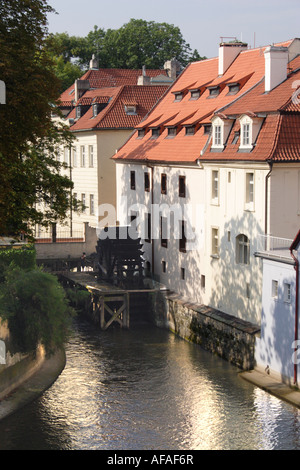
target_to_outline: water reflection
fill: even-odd
[[[67,347],[67,366],[55,384],[39,399],[18,413],[0,423],[0,449],[103,449],[110,450],[133,449],[171,450],[266,449],[299,449],[299,411],[242,380],[238,375],[238,369],[165,331],[143,325],[137,326],[128,332],[113,328],[103,333],[91,325],[80,321],[74,325],[74,333]]]

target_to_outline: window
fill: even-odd
[[[167,194],[167,175],[165,174],[161,174],[161,194]]]
[[[85,146],[81,146],[80,149],[81,154],[80,152],[81,163],[81,167],[85,167]]]
[[[214,86],[216,87],[209,87],[209,98],[214,98],[218,96],[220,92],[220,90],[218,86]]]
[[[145,241],[150,243],[151,241],[151,213],[146,213],[145,216]]]
[[[272,298],[277,299],[278,299],[278,281],[276,280],[272,280]]]
[[[127,115],[135,115],[137,114],[136,105],[126,105],[125,107],[125,111]]]
[[[211,128],[211,124],[205,124],[204,127],[204,134],[208,134],[206,135],[210,134]]]
[[[230,95],[234,95],[238,93],[240,89],[240,87],[239,83],[230,83],[232,84],[228,84],[228,94]]]
[[[212,251],[211,249],[212,256],[219,256],[219,229],[217,228],[212,228]]]
[[[180,221],[179,224],[180,224],[179,229],[180,236],[179,239],[179,251],[185,253],[186,251],[186,240],[185,227],[185,223],[184,221]]]
[[[137,189],[136,188],[135,173],[135,171],[131,171],[130,174],[130,188],[133,190]]]
[[[86,196],[83,192],[83,194],[81,194],[81,200],[83,207],[83,212],[85,212],[86,208]]]
[[[254,173],[246,173],[246,209],[253,209],[254,197]]]
[[[186,129],[186,135],[191,136],[189,135],[194,135],[195,133],[195,126],[188,126],[184,129]]]
[[[201,275],[201,289],[204,290],[205,290],[205,275]]]
[[[81,116],[81,106],[77,106],[76,109],[76,119],[79,119]]]
[[[156,128],[152,129],[152,138],[158,138],[160,134],[160,128]]]
[[[168,137],[175,137],[177,134],[177,128],[175,127],[171,127],[169,128],[168,129]]]
[[[145,172],[144,175],[144,188],[146,192],[149,192],[150,190],[150,179],[149,172]]]
[[[89,148],[89,167],[94,167],[94,149],[93,145],[90,145]]]
[[[70,148],[66,147],[64,149],[64,163],[68,165],[69,163],[69,149]]]
[[[250,298],[250,283],[246,283],[246,296],[249,300]]]
[[[168,244],[168,231],[167,222],[167,218],[161,216],[160,223],[160,230],[161,246],[167,248]]]
[[[138,132],[138,138],[143,138],[145,135],[145,129],[139,129]]]
[[[185,176],[179,176],[179,197],[185,197],[186,195],[186,189]]]
[[[181,92],[175,92],[175,100],[173,101],[178,102],[180,102],[181,101],[183,97],[183,93]]]
[[[200,96],[200,90],[198,89],[194,89],[196,90],[191,90],[190,93],[191,93],[190,100],[197,100]]]
[[[212,203],[216,204],[218,203],[219,193],[219,171],[217,170],[213,170],[212,173],[212,182],[211,193]]]
[[[287,283],[284,283],[284,302],[289,303],[291,303],[291,284]]]
[[[250,262],[250,255],[249,257],[250,251],[250,244],[249,240],[247,236],[243,234],[241,234],[236,237],[236,262],[239,264],[249,264]]]
[[[94,103],[92,107],[93,111],[93,117],[96,117],[98,114],[98,103],[95,103],[95,105]]]
[[[244,123],[246,124],[242,124],[242,145],[245,146],[249,146],[250,144],[250,124],[248,123]]]
[[[162,263],[162,272],[165,273],[166,273],[166,261],[163,260]]]
[[[94,199],[94,195],[92,193],[90,196],[90,215],[94,215],[95,213]]]
[[[214,127],[214,144],[215,146],[219,146],[222,145],[222,136],[221,127],[222,126],[218,125]]]
[[[181,280],[185,280],[185,268],[181,268]]]
[[[77,150],[74,146],[73,151],[73,167],[77,167]]]

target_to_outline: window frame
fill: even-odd
[[[236,236],[236,264],[246,266],[250,265],[250,240],[247,236],[246,234],[240,233],[240,234]]]
[[[185,198],[186,196],[186,176],[184,175],[179,175],[178,182],[179,188],[178,186],[178,191],[179,197]]]
[[[136,172],[135,170],[131,170],[130,173],[130,189],[132,190],[136,190]]]
[[[219,258],[220,253],[219,236],[219,227],[214,227],[216,226],[212,227],[211,228],[211,255],[212,257]]]

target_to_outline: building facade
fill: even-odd
[[[261,323],[263,266],[262,259],[256,256],[260,236],[267,233],[292,238],[299,223],[298,201],[300,189],[298,175],[299,169],[299,110],[295,94],[298,90],[300,41],[297,39],[273,46],[249,50],[246,45],[237,42],[220,44],[219,57],[190,64],[148,116],[137,126],[136,131],[114,157],[117,168],[117,214],[120,224],[132,223],[134,217],[144,239],[145,261],[157,279],[189,301],[207,305],[255,324]]]

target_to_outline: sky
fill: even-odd
[[[221,38],[236,38],[248,43],[250,48],[268,45],[300,36],[300,0],[245,0],[241,2],[233,0],[113,0],[48,0],[49,4],[56,10],[57,14],[48,14],[48,29],[50,33],[65,32],[71,35],[84,37],[96,26],[105,30],[110,29],[118,29],[133,18],[160,23],[164,22],[179,27],[184,40],[189,44],[192,50],[197,49],[200,55],[210,58],[218,55],[218,48]]]

